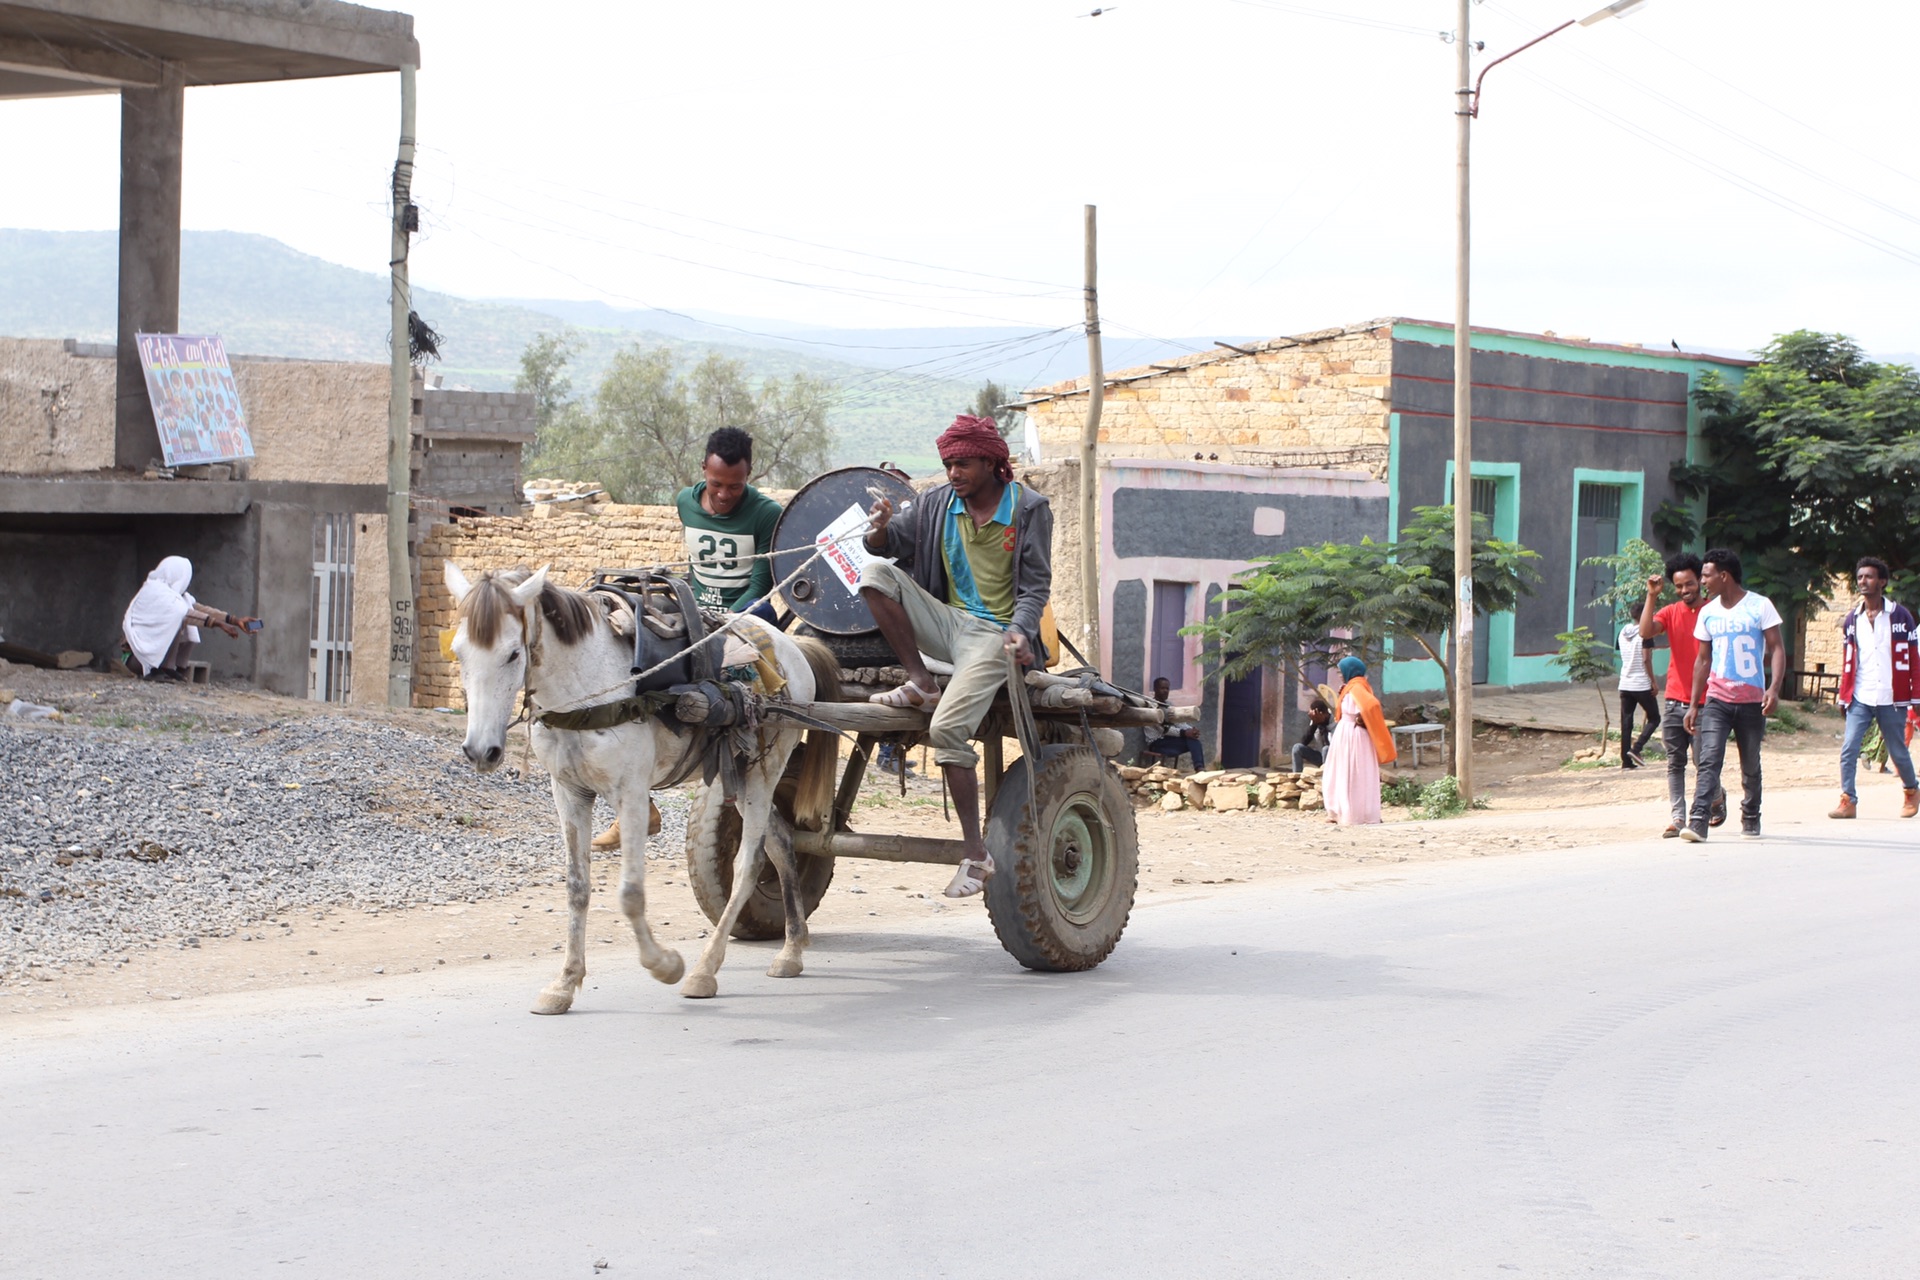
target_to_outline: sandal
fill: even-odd
[[[947,898],[965,898],[979,893],[984,889],[985,880],[993,874],[995,868],[990,852],[984,860],[963,859],[959,864],[953,879],[943,892]]]
[[[941,695],[938,689],[927,691],[910,681],[892,690],[869,696],[870,703],[901,709],[931,710],[938,702]]]

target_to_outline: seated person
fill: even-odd
[[[1308,725],[1300,741],[1292,747],[1292,771],[1297,774],[1307,765],[1319,766],[1324,764],[1325,752],[1329,746],[1332,716],[1330,707],[1323,698],[1315,697],[1310,703]]]
[[[701,481],[678,492],[675,505],[682,522],[695,595],[700,607],[752,613],[770,622],[777,620],[768,597],[773,583],[771,560],[762,557],[772,550],[773,532],[783,509],[747,482],[752,469],[752,437],[738,427],[724,427],[712,432],[707,441]]]
[[[1046,496],[1014,481],[1009,452],[992,419],[962,415],[935,442],[949,481],[916,498],[904,526],[894,524],[892,502],[882,497],[872,507],[864,548],[879,559],[868,561],[858,587],[879,628],[908,674],[909,683],[873,698],[876,703],[930,710],[929,741],[953,799],[962,830],[963,859],[945,894],[959,898],[980,892],[995,866],[982,838],[977,767],[979,757],[969,742],[1006,680],[1006,652],[1021,666],[1045,665],[1040,618],[1050,596],[1053,516]],[[922,659],[922,652],[954,666],[947,688],[941,692]]]
[[[1197,726],[1187,725],[1179,731],[1148,742],[1143,749],[1146,754],[1176,759],[1182,755],[1190,755],[1194,771],[1204,769],[1204,751]],[[1152,694],[1163,710],[1168,709],[1171,690],[1169,677],[1161,676],[1154,679]]]
[[[180,556],[168,556],[152,571],[123,616],[123,631],[130,656],[139,664],[142,675],[159,680],[180,681],[190,653],[201,638],[199,625],[216,626],[231,637],[259,630],[258,619],[240,616],[200,603],[187,590],[193,571],[190,561]]]

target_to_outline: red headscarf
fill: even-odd
[[[1003,482],[1010,482],[1013,478],[1009,449],[993,418],[959,414],[949,428],[936,439],[936,449],[943,462],[954,459],[978,457],[996,460],[995,474]]]

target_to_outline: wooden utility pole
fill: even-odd
[[[1096,205],[1085,205],[1085,301],[1089,367],[1089,406],[1081,438],[1079,486],[1079,519],[1081,546],[1081,593],[1084,620],[1082,650],[1088,662],[1105,668],[1100,647],[1099,622],[1101,610],[1098,523],[1098,434],[1103,405],[1104,383],[1097,291],[1097,256]]]
[[[1454,344],[1454,476],[1455,650],[1454,765],[1459,794],[1470,802],[1474,794],[1472,777],[1474,609],[1472,567],[1471,331],[1469,317],[1470,283],[1470,154],[1472,111],[1472,47],[1468,24],[1473,0],[1459,0],[1455,38],[1458,79],[1456,94],[1456,310]]]
[[[387,554],[390,608],[388,700],[391,707],[411,706],[411,677],[416,635],[415,602],[408,542],[409,527],[412,378],[409,330],[410,295],[408,275],[409,236],[414,215],[410,194],[415,148],[416,68],[401,66],[401,126],[398,155],[392,178],[391,299],[391,355],[392,383],[390,391],[387,526]]]

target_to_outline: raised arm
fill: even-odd
[[[1649,576],[1647,594],[1638,623],[1642,640],[1649,640],[1665,633],[1665,628],[1657,616],[1659,609],[1658,599],[1665,579],[1659,575]]]

